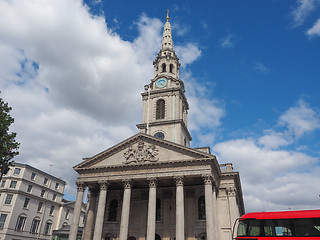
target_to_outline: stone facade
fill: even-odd
[[[84,188],[88,187],[90,195],[83,239],[88,240],[162,240],[194,240],[199,239],[218,240],[230,240],[234,220],[244,213],[244,208],[239,174],[233,171],[232,164],[226,164],[220,165],[208,147],[200,148],[190,148],[191,137],[187,127],[187,116],[189,107],[185,94],[184,83],[179,77],[179,71],[180,63],[173,49],[170,23],[168,17],[165,25],[161,50],[153,64],[155,68],[155,75],[150,84],[145,86],[145,91],[142,95],[143,105],[142,123],[137,125],[139,133],[112,147],[90,158],[86,158],[73,168],[79,173],[77,184],[78,188],[76,206],[80,205],[83,199]],[[75,240],[79,220],[76,207],[70,233],[69,240]]]

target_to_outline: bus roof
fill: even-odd
[[[300,210],[298,211],[287,211],[267,212],[256,212],[244,214],[241,218],[241,220],[250,218],[257,219],[279,219],[298,218],[320,218],[320,210]]]

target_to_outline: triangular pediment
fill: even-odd
[[[141,133],[139,133],[122,142],[90,158],[85,158],[83,162],[75,166],[74,169],[76,170],[97,168],[114,167],[160,163],[169,162],[185,161],[208,158],[215,158],[215,156],[201,151],[190,148],[164,140],[159,139],[152,136]]]

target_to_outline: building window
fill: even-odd
[[[112,221],[113,222],[117,221],[118,204],[118,201],[115,199],[113,199],[110,203],[109,209],[108,220],[108,221]]]
[[[162,68],[162,72],[166,72],[166,64],[164,62],[161,66]]]
[[[33,172],[31,175],[31,180],[35,180],[36,174]]]
[[[52,222],[51,221],[47,221],[45,225],[44,231],[44,235],[50,235],[51,234]]]
[[[23,208],[28,208],[29,203],[30,199],[29,198],[25,198],[25,199],[24,203]]]
[[[4,227],[7,216],[7,214],[1,214],[0,217],[0,229],[1,231]]]
[[[161,240],[161,239],[160,235],[156,234],[155,235],[155,240]]]
[[[6,181],[7,180],[2,180],[1,184],[1,188],[4,188]]]
[[[55,186],[55,190],[58,190],[59,187],[59,183],[56,183]]]
[[[24,215],[20,215],[17,220],[16,226],[15,229],[17,231],[23,231],[24,227],[27,217]]]
[[[198,219],[201,220],[206,220],[206,216],[205,203],[205,198],[204,196],[200,196],[198,200]]]
[[[9,188],[11,188],[15,189],[17,184],[17,181],[11,181]]]
[[[163,99],[159,99],[156,103],[156,119],[164,119],[165,117],[165,101]]]
[[[15,175],[19,175],[21,171],[21,168],[15,168],[14,171],[13,175],[14,174]]]
[[[6,201],[5,199],[5,204],[10,205],[12,201],[13,197],[13,195],[11,194],[7,194]]]
[[[54,206],[51,206],[50,210],[49,215],[53,215],[54,210]]]
[[[158,133],[154,134],[154,137],[161,139],[164,139],[164,133],[160,132],[156,132]]]
[[[65,219],[69,219],[70,214],[70,210],[67,210],[65,215]]]
[[[156,200],[156,221],[160,221],[161,219],[161,201],[158,197]]]
[[[29,194],[32,190],[33,186],[32,185],[28,185],[27,191]]]
[[[43,202],[39,202],[37,210],[37,212],[41,212],[43,204]]]
[[[53,193],[53,197],[52,200],[55,201],[56,200],[56,196],[58,195],[54,194]]]
[[[35,218],[34,220],[33,218],[32,224],[30,229],[30,233],[35,234],[39,231],[38,230],[40,224],[40,220],[39,218]]]
[[[44,180],[43,184],[46,185],[48,184],[48,178],[44,178]]]
[[[170,71],[169,69],[170,73],[173,73],[173,64],[170,64]]]
[[[44,197],[45,193],[45,190],[43,188],[40,195],[42,197]]]

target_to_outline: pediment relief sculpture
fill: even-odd
[[[125,164],[136,163],[155,162],[159,160],[157,156],[159,152],[159,151],[154,144],[147,144],[140,140],[135,148],[131,144],[129,148],[126,152],[124,152],[125,161],[124,162]]]

